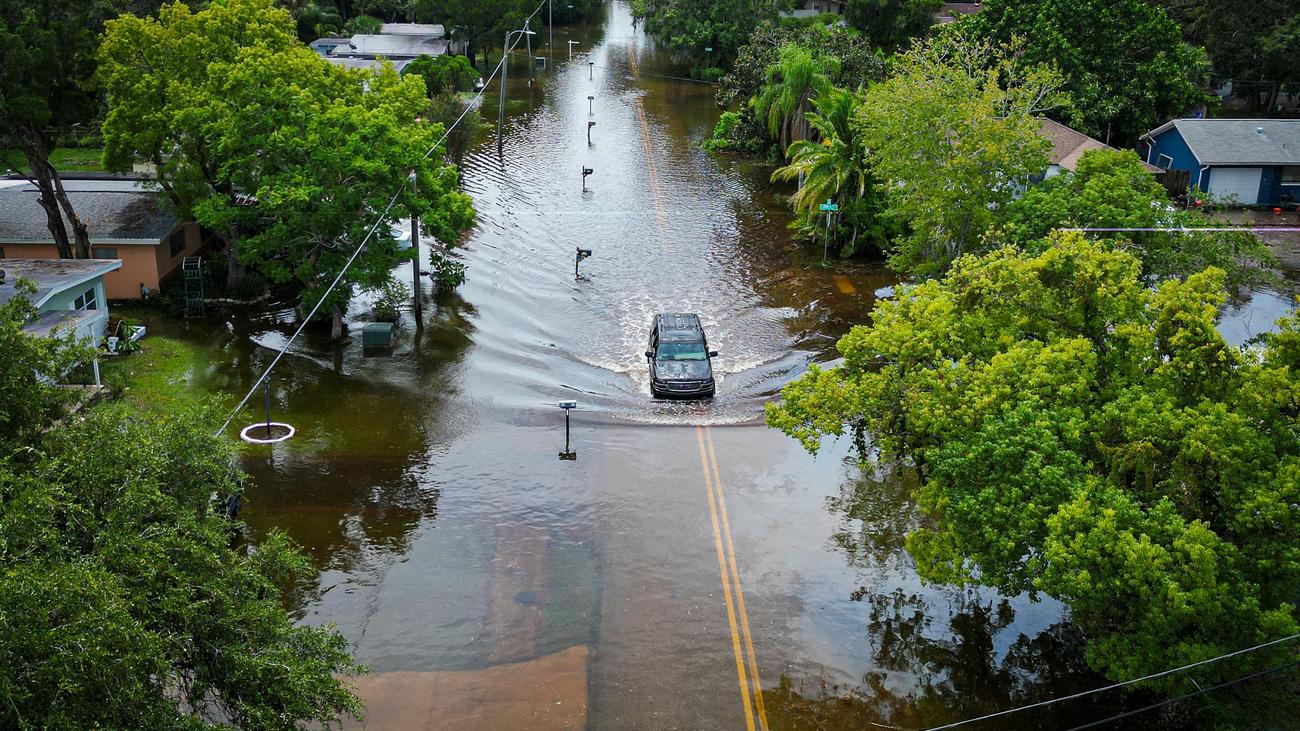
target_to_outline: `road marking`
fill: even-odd
[[[667,220],[662,201],[662,195],[660,183],[655,163],[648,121],[642,97],[637,96],[634,101],[634,105],[639,121],[647,166],[652,192],[657,226],[659,230],[661,251],[666,253],[669,249],[668,243]],[[637,65],[632,46],[628,45],[627,49],[628,59],[632,69],[634,80],[637,76]]]
[[[753,646],[730,531],[711,434],[707,427],[696,426],[697,443],[699,447],[724,595],[747,728],[751,731],[755,729],[755,709],[757,713],[757,729],[768,731],[755,652]],[[751,686],[753,701],[751,708]]]
[[[741,624],[742,632],[748,654],[750,675],[760,727],[765,731],[767,728],[760,676],[750,630],[742,585],[736,562],[736,554],[732,540],[723,488],[713,442],[711,429],[704,427],[704,432],[714,476],[714,488],[716,492],[722,521],[729,561]]]

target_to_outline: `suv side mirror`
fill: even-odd
[[[709,352],[708,350],[708,357],[712,358],[718,356],[718,351],[714,350],[710,350]]]
[[[645,357],[647,358],[651,358],[655,357],[653,351],[649,350],[645,351]]]

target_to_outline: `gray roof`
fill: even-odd
[[[431,36],[411,35],[379,35],[359,34],[353,36],[347,44],[337,46],[329,52],[332,57],[352,57],[371,58],[384,57],[392,59],[401,58],[416,58],[422,55],[437,56],[447,54],[449,46],[448,41]]]
[[[84,323],[99,317],[99,310],[53,310],[39,314],[36,319],[26,325],[21,329],[27,334],[41,338],[54,336],[69,330],[75,330]]]
[[[380,34],[393,35],[411,35],[428,36],[436,38],[445,38],[445,32],[444,26],[440,24],[392,23],[384,23],[381,27]]]
[[[1199,161],[1207,165],[1300,165],[1300,120],[1268,119],[1178,119],[1147,133],[1144,137],[1153,137],[1172,127],[1176,128]]]
[[[88,231],[92,242],[111,240],[145,240],[156,242],[168,235],[177,223],[176,218],[162,207],[158,193],[148,190],[138,180],[86,180],[64,179],[64,187],[78,216],[87,222]],[[52,241],[44,209],[40,206],[38,190],[31,183],[23,182],[17,185],[0,188],[0,243],[37,242]],[[64,215],[65,225],[71,226]]]
[[[121,267],[121,260],[114,259],[0,259],[0,267],[5,273],[4,281],[0,285],[0,305],[17,297],[17,278],[32,280],[36,283],[36,292],[29,298],[38,308],[53,295],[96,278]]]

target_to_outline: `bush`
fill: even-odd
[[[390,278],[377,288],[377,297],[372,307],[373,316],[376,321],[387,322],[397,322],[400,318],[401,308],[404,303],[410,300],[411,292],[404,284],[394,279]]]
[[[433,250],[430,254],[430,263],[435,283],[439,288],[453,288],[463,284],[466,278],[466,266],[458,260],[443,252]]]

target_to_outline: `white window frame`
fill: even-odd
[[[1300,165],[1288,165],[1282,167],[1280,178],[1283,185],[1300,185]],[[1289,170],[1292,177],[1288,177]]]
[[[97,287],[93,285],[74,300],[74,309],[79,310],[97,310]]]
[[[1169,155],[1161,153],[1157,157],[1156,165],[1165,170],[1170,170],[1174,162],[1173,158]]]

